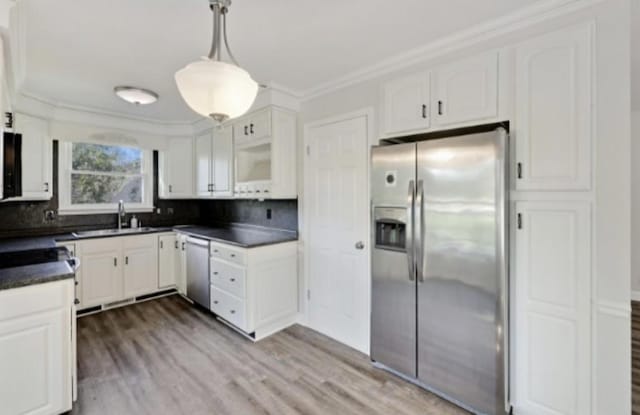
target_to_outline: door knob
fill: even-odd
[[[355,248],[359,250],[360,250],[364,249],[364,245],[365,246],[363,242],[361,241],[359,241],[355,244]]]

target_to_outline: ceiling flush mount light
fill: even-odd
[[[158,94],[152,91],[140,88],[128,86],[119,86],[114,88],[115,94],[123,100],[132,104],[141,105],[146,105],[154,103],[159,99]]]
[[[229,48],[226,31],[226,16],[231,0],[209,0],[211,9],[213,13],[213,40],[209,56],[188,65],[175,74],[175,79],[179,90],[183,98],[192,110],[203,116],[211,118],[218,122],[238,117],[247,112],[255,100],[258,90],[258,84],[251,78],[250,74],[239,66]],[[221,61],[221,47],[223,40],[226,51],[231,63]]]

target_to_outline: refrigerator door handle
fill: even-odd
[[[425,251],[424,246],[424,228],[423,223],[424,211],[424,184],[423,180],[419,180],[417,185],[414,217],[415,225],[415,252],[417,277],[419,282],[425,282],[424,272],[425,273],[424,265],[425,267],[424,254]]]
[[[408,262],[409,278],[410,281],[415,281],[415,276],[414,239],[413,239],[415,196],[415,181],[410,179],[408,188],[407,207],[407,223],[405,235],[406,240],[405,244],[406,248]]]

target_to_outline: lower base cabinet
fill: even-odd
[[[73,279],[59,281],[0,291],[0,414],[54,415],[71,410],[72,404],[74,345],[72,328],[75,317],[73,302],[74,298],[74,286]]]
[[[292,324],[296,321],[298,309],[297,260],[297,242],[291,242],[245,249],[219,243],[211,242],[210,253],[211,311],[233,326],[256,340],[263,338]]]

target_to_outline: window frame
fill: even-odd
[[[125,211],[130,212],[153,212],[153,189],[154,185],[153,174],[153,151],[146,149],[125,144],[118,143],[98,142],[78,140],[79,141],[59,141],[58,150],[58,193],[59,205],[58,214],[63,215],[73,215],[94,214],[117,213],[118,203],[71,204],[71,194],[72,158],[73,144],[90,144],[134,148],[139,149],[142,153],[141,173],[142,181],[142,203],[125,203]],[[96,175],[113,176],[138,176],[138,174],[95,172]],[[93,172],[88,171],[83,173],[90,174]]]

